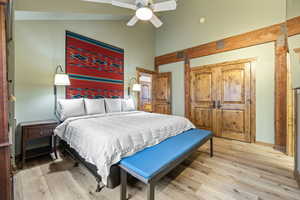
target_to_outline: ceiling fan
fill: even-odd
[[[134,26],[138,21],[139,20],[145,21],[149,21],[157,28],[159,28],[164,23],[153,13],[156,12],[167,11],[172,10],[176,10],[177,6],[177,4],[176,0],[173,0],[161,1],[157,3],[154,3],[153,0],[135,0],[135,4],[113,0],[83,0],[83,1],[99,3],[108,3],[113,5],[114,6],[131,9],[136,11],[135,16],[132,17],[127,24],[127,26]]]

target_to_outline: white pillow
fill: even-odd
[[[74,117],[81,116],[85,115],[85,111],[84,102],[82,98],[80,99],[62,99],[58,100],[57,111],[61,121],[63,121],[68,118],[70,117]]]
[[[129,99],[122,99],[122,111],[132,111],[136,110],[134,100],[131,98],[127,98]]]
[[[105,104],[104,99],[89,99],[85,98],[84,100],[86,112],[88,115],[97,114],[102,114],[106,112],[105,109]]]
[[[105,98],[106,110],[107,113],[117,112],[121,112],[122,110],[122,108],[121,99],[111,99]]]

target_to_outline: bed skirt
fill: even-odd
[[[98,182],[102,181],[101,180],[101,176],[97,173],[97,167],[94,165],[90,163],[85,161],[85,159],[80,156],[75,149],[71,148],[64,140],[60,140],[60,146],[62,149],[63,150],[67,151],[71,156],[74,159],[86,167],[91,174],[95,177]],[[112,189],[120,185],[120,169],[118,165],[112,165],[110,169],[110,175],[109,175],[106,187]]]

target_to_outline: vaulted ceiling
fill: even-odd
[[[110,4],[86,2],[79,0],[15,0],[16,19],[29,19],[27,20],[37,19],[41,20],[46,19],[52,19],[56,20],[61,19],[79,19],[86,20],[84,19],[101,20],[114,20],[127,19],[133,15],[134,11],[127,9],[116,7]],[[117,0],[123,2],[134,3],[136,0]],[[154,0],[157,2],[165,0]]]

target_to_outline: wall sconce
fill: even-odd
[[[137,83],[137,79],[134,77],[130,79],[128,89],[128,96],[130,96],[131,92],[131,88],[133,92],[140,92],[141,90],[141,84],[139,84]]]
[[[70,84],[70,80],[68,74],[64,73],[63,69],[61,65],[58,65],[56,68],[54,80],[54,95],[55,99],[54,110],[55,115],[56,115],[57,105],[57,86],[69,86]]]

